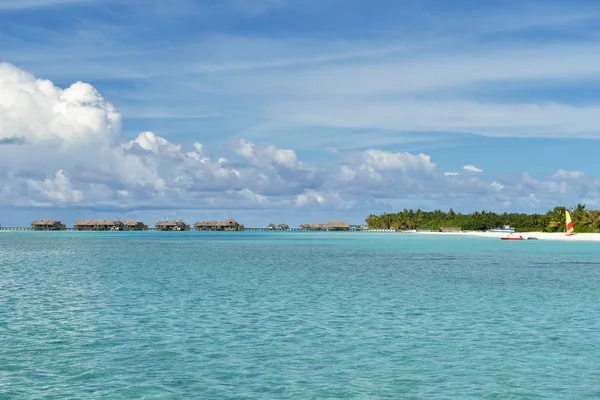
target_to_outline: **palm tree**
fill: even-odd
[[[592,210],[587,212],[586,213],[582,221],[581,220],[582,224],[583,225],[592,229],[594,233],[597,233],[600,228],[600,211],[596,210]]]
[[[550,231],[556,231],[560,230],[560,227],[564,226],[566,208],[561,206],[556,206],[553,210],[548,212],[547,216],[549,217],[549,222],[547,228]]]
[[[586,206],[584,204],[578,203],[572,210],[573,223],[575,224],[584,219],[587,212]]]

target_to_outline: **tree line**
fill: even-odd
[[[365,220],[370,229],[428,229],[437,230],[443,227],[461,228],[463,230],[485,230],[500,227],[508,224],[518,232],[534,231],[551,232],[560,232],[565,230],[565,211],[570,210],[575,232],[597,233],[600,229],[600,210],[591,210],[581,203],[569,209],[561,206],[555,207],[544,214],[506,213],[500,214],[484,210],[468,214],[456,213],[451,209],[446,212],[439,210],[429,211],[405,209],[395,213],[386,213],[379,215],[369,215]]]

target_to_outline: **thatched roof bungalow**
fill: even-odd
[[[230,218],[224,221],[220,222],[214,220],[197,222],[194,225],[195,230],[202,231],[239,231],[244,230],[244,225],[240,224],[235,220]]]
[[[215,220],[210,220],[208,221],[199,221],[197,222],[193,225],[195,230],[198,231],[217,230],[217,227],[219,227],[221,223]]]
[[[341,222],[331,221],[330,222],[324,223],[315,222],[309,225],[307,224],[300,225],[300,229],[315,230],[338,231],[348,231],[352,228],[345,222]]]
[[[124,221],[120,220],[79,220],[74,223],[73,226],[74,229],[82,231],[119,231],[123,230],[124,226]]]
[[[163,231],[186,231],[190,230],[190,226],[186,224],[183,220],[178,220],[160,221],[155,224],[156,230]]]
[[[147,225],[140,221],[134,220],[128,220],[124,222],[124,230],[129,231],[143,231],[148,230],[148,225]]]
[[[350,227],[348,223],[344,221],[339,222],[335,221],[331,221],[326,223],[320,228],[322,229],[332,231],[346,231],[350,230]]]
[[[290,227],[286,224],[281,223],[281,224],[276,225],[272,223],[270,223],[267,227],[266,229],[273,230],[288,230],[289,228]]]
[[[57,221],[53,219],[48,219],[50,220],[36,220],[30,223],[32,231],[33,230],[52,230],[56,231],[61,230],[66,230],[66,225],[61,223],[60,221]]]

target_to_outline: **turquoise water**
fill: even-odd
[[[286,399],[600,399],[600,245],[592,243],[528,242],[504,242],[496,239],[395,234],[355,233],[134,233],[0,232],[0,399]]]

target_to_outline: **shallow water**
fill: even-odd
[[[600,245],[593,243],[544,242],[505,242],[489,238],[365,233],[140,233],[4,232],[0,234],[0,398],[31,399],[180,399],[386,398],[443,399],[571,399],[600,398],[599,368],[600,362]]]

